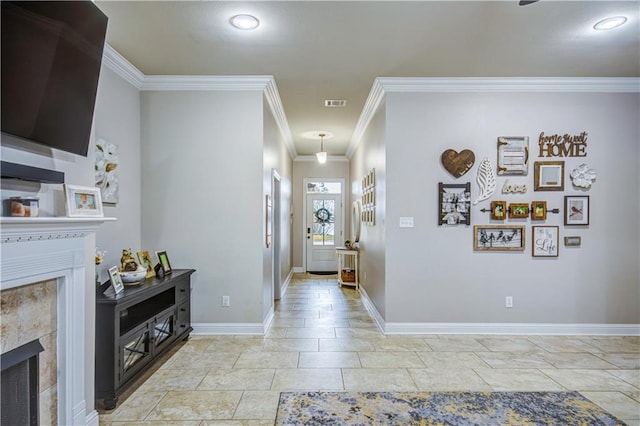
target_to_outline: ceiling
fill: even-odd
[[[99,1],[95,3],[109,17],[107,42],[146,75],[273,75],[277,85],[298,155],[310,155],[318,150],[320,142],[306,138],[304,132],[330,132],[334,137],[325,138],[325,147],[330,155],[344,155],[373,82],[378,77],[640,77],[640,1],[570,1],[544,0],[520,7],[517,0],[489,1],[209,1]],[[240,13],[248,13],[260,18],[261,26],[254,31],[241,31],[229,26],[229,18]],[[592,27],[601,18],[623,14],[629,19],[624,26],[610,31],[595,31]],[[325,99],[347,99],[345,108],[324,108]]]

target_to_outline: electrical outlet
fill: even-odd
[[[222,296],[222,306],[225,307],[230,307],[230,296]]]
[[[505,299],[505,307],[508,308],[513,308],[513,297],[511,296],[506,296]]]

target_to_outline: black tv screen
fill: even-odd
[[[87,155],[108,18],[90,1],[3,1],[1,3],[1,128],[2,132],[48,146],[83,156]]]

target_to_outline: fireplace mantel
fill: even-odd
[[[58,328],[57,358],[58,372],[57,388],[58,400],[58,425],[98,425],[97,413],[91,409],[87,412],[85,397],[85,384],[93,383],[93,379],[87,381],[87,369],[85,363],[85,344],[86,304],[85,295],[94,289],[94,281],[87,278],[86,266],[93,264],[94,249],[85,238],[95,233],[99,226],[108,221],[115,221],[115,218],[74,218],[58,217],[26,218],[2,217],[0,221],[0,249],[1,259],[0,288],[4,290],[52,279],[57,280]]]

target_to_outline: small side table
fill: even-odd
[[[355,286],[355,290],[359,290],[359,282],[358,259],[359,252],[355,249],[350,249],[346,247],[337,247],[336,249],[338,260],[338,281],[340,286],[344,285]],[[343,271],[353,271],[355,277],[355,281],[343,281]],[[352,263],[354,267],[350,267]]]

